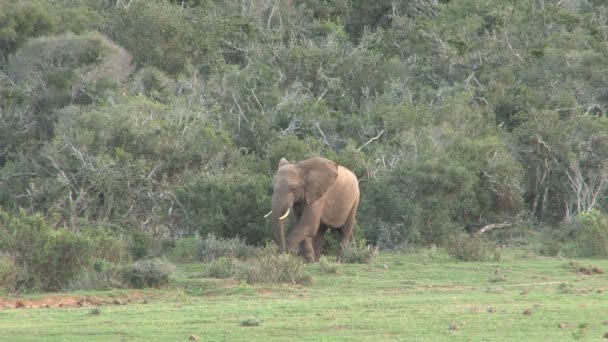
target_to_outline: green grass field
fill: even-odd
[[[108,305],[73,308],[0,309],[0,341],[187,341],[190,335],[198,335],[201,341],[285,341],[299,340],[332,341],[440,341],[444,340],[515,341],[599,340],[608,332],[608,275],[599,272],[608,269],[608,260],[574,260],[533,257],[516,257],[497,262],[456,262],[440,252],[423,251],[406,255],[382,254],[371,264],[340,264],[336,274],[324,274],[318,265],[307,265],[306,269],[313,277],[313,283],[305,286],[253,286],[233,281],[203,278],[204,264],[179,265],[170,289],[160,290],[72,293],[61,296],[123,298],[130,294],[138,294],[126,305]],[[596,266],[595,274],[588,275],[579,268]],[[42,294],[30,299],[41,299]]]

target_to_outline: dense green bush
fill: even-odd
[[[5,262],[5,272],[10,271],[14,274],[4,273],[8,280],[6,285],[13,285],[15,290],[59,290],[68,284],[76,277],[92,268],[95,260],[101,260],[105,262],[120,262],[128,260],[126,245],[123,241],[104,232],[100,228],[90,229],[93,233],[82,232],[75,233],[63,228],[55,229],[46,222],[40,214],[29,215],[24,210],[14,215],[4,212],[0,212],[0,248],[3,252],[2,257]]]
[[[270,209],[271,178],[281,157],[298,160],[311,156],[325,156],[353,169],[360,181],[361,199],[355,235],[383,248],[398,249],[407,244],[442,245],[451,237],[495,223],[516,221],[524,213],[559,230],[573,230],[566,222],[595,208],[603,214],[608,210],[606,174],[608,155],[608,90],[606,86],[608,9],[602,0],[542,2],[502,0],[432,1],[364,1],[342,0],[282,1],[135,0],[118,2],[79,0],[9,0],[0,3],[0,206],[13,215],[21,208],[40,213],[54,227],[80,233],[86,226],[120,227],[125,237],[143,233],[135,258],[156,253],[160,242],[212,233],[219,238],[240,237],[250,244],[262,244],[271,238],[272,228],[262,215]],[[575,228],[576,234],[554,234],[563,246],[585,245],[602,235]],[[110,259],[114,246],[110,237],[103,259]],[[558,250],[555,243],[543,251],[552,255]]]
[[[260,243],[272,237],[272,229],[263,216],[270,209],[270,189],[271,183],[269,175],[257,174],[248,175],[227,173],[222,175],[203,175],[194,177],[190,183],[177,190],[177,198],[181,204],[184,223],[188,232],[196,232],[204,237],[211,233],[219,238],[230,238],[239,236],[249,243]]]
[[[9,255],[5,253],[0,253],[0,288],[5,289],[11,290],[16,288],[16,284],[18,272],[15,265],[14,258]]]
[[[575,237],[574,242],[574,251],[577,256],[582,257],[608,257],[608,216],[596,210],[592,210],[588,212],[580,214],[568,225],[572,230]]]
[[[17,273],[15,284],[17,289],[22,290],[40,289],[45,290],[59,290],[76,275],[87,268],[91,262],[91,241],[86,238],[63,229],[56,230],[49,226],[39,214],[29,215],[22,211],[15,216],[4,212],[0,212],[0,249],[14,260],[15,269]]]
[[[181,262],[190,262],[199,261],[201,257],[202,253],[202,243],[200,237],[188,237],[182,238],[176,240],[173,246],[167,251],[167,255],[172,261]]]

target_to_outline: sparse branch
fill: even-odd
[[[382,131],[376,136],[372,138],[364,144],[358,148],[357,147],[357,151],[360,151],[366,146],[372,142],[378,139],[384,132],[384,130],[380,130]]]
[[[318,130],[321,134],[323,138],[323,142],[327,145],[331,147],[331,145],[327,139],[326,135],[324,133],[320,127],[319,123],[317,122],[315,122],[316,126]]]
[[[520,61],[525,63],[525,60],[515,51],[510,42],[508,37],[508,33],[506,31],[505,34],[505,40],[507,44],[508,47],[513,54],[513,55],[517,57]]]

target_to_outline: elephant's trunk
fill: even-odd
[[[284,231],[285,220],[290,213],[291,207],[282,205],[273,205],[272,211],[272,215],[274,226],[274,234],[275,242],[279,248],[280,252],[286,252],[285,237],[285,229]],[[287,207],[287,209],[283,208]]]
[[[285,242],[284,229],[284,221],[280,220],[275,220],[275,230],[274,232],[275,242],[280,250],[283,254],[286,250]]]

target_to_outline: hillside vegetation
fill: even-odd
[[[540,237],[539,253],[608,257],[607,174],[608,150],[608,6],[601,0],[418,0],[414,1],[290,0],[117,0],[9,0],[0,2],[0,281],[3,269],[26,269],[41,259],[59,267],[78,251],[87,251],[88,258],[69,261],[77,270],[165,253],[186,237],[242,238],[248,244],[262,245],[273,237],[271,226],[263,216],[270,209],[271,179],[281,157],[296,161],[312,156],[325,156],[352,169],[360,180],[362,195],[355,237],[358,242],[392,249],[412,245],[457,246],[483,227],[507,227],[482,234],[495,241]],[[57,289],[66,284],[40,275],[10,281],[13,287]],[[29,257],[30,236],[40,239],[40,254]]]

